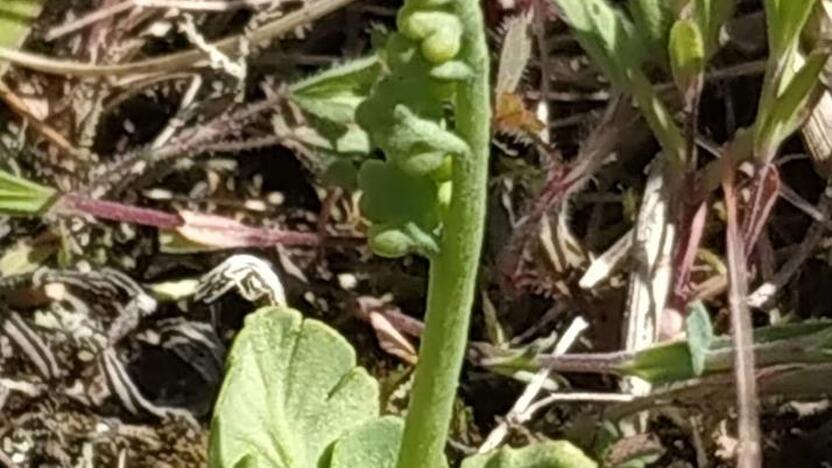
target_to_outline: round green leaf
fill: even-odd
[[[328,185],[342,188],[349,191],[354,191],[357,187],[358,172],[355,166],[351,160],[344,158],[336,158],[333,162],[329,164],[325,170],[322,178],[324,183]]]
[[[387,416],[366,423],[338,441],[334,446],[330,468],[391,468],[395,467],[404,425],[399,417]]]
[[[361,210],[372,221],[378,223],[404,224],[408,222],[412,222],[429,229],[436,225],[437,189],[435,182],[429,177],[421,177],[408,174],[392,163],[375,160],[370,160],[363,163],[359,173],[359,186],[364,193],[361,202]]]
[[[362,368],[357,367],[355,352],[346,340],[330,327],[316,320],[304,320],[298,311],[269,306],[259,310],[247,317],[245,324],[235,341],[228,359],[227,373],[215,408],[211,434],[210,456],[213,467],[262,466],[285,468],[304,468],[320,466],[320,461],[326,457],[332,443],[352,430],[377,417],[379,410],[378,383]]]

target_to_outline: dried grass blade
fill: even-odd
[[[625,334],[625,351],[635,351],[649,347],[656,342],[661,325],[661,320],[669,295],[672,284],[672,252],[676,237],[675,226],[672,220],[672,195],[668,182],[671,178],[666,176],[667,165],[664,159],[657,158],[651,167],[636,225],[633,252],[638,263],[636,270],[631,277]],[[651,385],[645,380],[635,377],[627,377],[622,384],[623,390],[637,396],[642,396],[651,392]],[[647,421],[643,417],[631,422],[637,432],[641,432]]]

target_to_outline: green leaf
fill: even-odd
[[[331,468],[394,468],[396,463],[404,425],[399,417],[387,416],[370,421],[355,429],[335,443],[332,450]]]
[[[360,205],[363,213],[374,223],[389,223],[400,225],[411,222],[428,229],[434,228],[438,223],[437,202],[437,185],[431,178],[410,175],[399,168],[396,164],[374,160],[367,160],[362,166],[359,172],[359,186],[364,193]]]
[[[780,144],[800,127],[813,110],[814,105],[824,89],[819,77],[830,55],[827,51],[821,50],[811,53],[801,68],[794,75],[782,93],[774,101],[769,109],[760,109],[763,116],[762,124],[756,128],[755,139],[755,151],[758,157],[763,157],[767,159],[773,156]]]
[[[474,455],[467,458],[461,463],[461,468],[593,468],[598,466],[596,462],[586,456],[583,452],[568,441],[547,441],[517,449],[509,447],[504,447],[488,453]]]
[[[368,96],[380,77],[382,68],[378,55],[371,55],[322,72],[295,83],[289,87],[289,98],[307,114],[308,127],[302,127],[295,130],[295,136],[305,143],[336,154],[368,154],[371,148],[368,134],[356,124],[356,109]],[[327,166],[323,164],[321,170]]]
[[[299,312],[287,308],[269,307],[260,309],[247,317],[243,328],[236,338],[228,359],[227,373],[215,407],[211,433],[210,456],[213,467],[260,466],[302,468],[321,466],[333,442],[378,416],[379,399],[377,382],[363,369],[356,366],[355,352],[346,340],[335,331],[321,322],[302,318]]]
[[[17,48],[20,46],[30,30],[31,24],[40,14],[42,9],[43,0],[3,0],[0,4],[0,47],[13,48]],[[9,63],[0,63],[0,77],[4,74]]]
[[[432,257],[439,253],[438,239],[412,222],[401,225],[378,223],[373,224],[368,231],[369,246],[377,255],[388,258],[396,258],[413,253],[417,253],[426,257]]]
[[[724,23],[733,16],[735,5],[735,0],[695,0],[695,11],[694,18],[698,25],[703,37],[705,48],[706,61],[717,51],[719,43],[719,32]]]
[[[449,152],[464,156],[468,153],[468,146],[460,137],[431,120],[421,118],[405,105],[398,105],[394,107],[393,116],[399,131],[396,139],[394,148],[403,152],[417,152],[421,149]]]
[[[527,67],[531,55],[532,41],[529,32],[529,28],[532,18],[531,14],[521,14],[509,18],[502,24],[506,31],[503,37],[495,88],[495,93],[513,93],[519,84]]]
[[[339,187],[348,191],[355,191],[358,187],[358,171],[353,161],[346,158],[336,158],[327,166],[322,176],[322,180],[325,185]]]
[[[754,338],[757,365],[761,367],[789,363],[826,361],[830,358],[826,350],[828,337],[832,332],[832,327],[828,321],[821,321],[779,325],[755,329]],[[685,380],[695,377],[691,346],[686,340],[659,344],[638,352],[633,359],[618,366],[618,370],[627,375],[635,375],[655,384]],[[712,339],[706,359],[705,374],[731,370],[733,363],[730,351],[733,343],[731,336],[720,336]],[[778,350],[777,346],[785,346],[785,350]],[[820,343],[819,348],[813,343]]]
[[[687,94],[692,88],[699,88],[704,70],[705,58],[705,49],[703,37],[698,25],[690,20],[678,20],[674,24],[670,33],[669,45],[668,47],[672,74],[678,88],[683,94]]]
[[[670,31],[676,17],[672,7],[674,2],[666,0],[629,0],[628,8],[635,24],[636,29],[654,62],[661,64],[665,62],[667,55],[667,47]]]
[[[644,50],[634,32],[633,26],[620,11],[612,7],[604,0],[553,0],[564,13],[566,21],[572,28],[577,39],[594,63],[614,85],[625,90],[629,89],[628,70],[640,68],[644,56]]]
[[[686,321],[687,342],[691,360],[691,367],[695,376],[700,376],[704,371],[708,352],[714,337],[709,314],[702,301],[696,301],[688,306],[688,315]]]
[[[457,81],[469,79],[474,75],[473,69],[464,62],[455,60],[438,65],[430,69],[429,74],[430,77],[442,81]]]
[[[373,86],[379,78],[381,70],[381,62],[376,54],[368,57],[352,61],[317,74],[293,84],[289,88],[291,100],[304,110],[322,119],[344,124],[354,122],[356,108],[369,94]]]
[[[691,378],[694,374],[692,366],[693,362],[688,345],[685,341],[661,344],[639,351],[632,361],[626,362],[619,366],[619,370],[626,375],[634,375],[654,384],[678,381]]]
[[[401,33],[411,39],[419,42],[422,55],[431,63],[440,64],[451,59],[459,53],[462,42],[462,23],[454,13],[430,8],[423,8],[423,4],[414,7],[407,2],[404,7],[400,9],[397,18],[398,28]]]
[[[2,170],[0,170],[0,213],[9,214],[35,214],[40,212],[49,206],[52,203],[57,191],[51,188],[37,184]]]
[[[398,104],[393,109],[393,131],[390,137],[379,143],[384,149],[389,159],[394,161],[406,172],[413,175],[425,175],[439,168],[444,162],[446,152],[465,157],[469,151],[467,144],[454,133],[433,120],[423,118],[417,115],[405,105]]]
[[[300,141],[321,150],[319,154],[319,159],[313,163],[320,171],[327,166],[327,153],[331,156],[350,154],[365,155],[370,153],[371,147],[368,134],[355,123],[337,123],[311,115],[307,119],[308,126],[299,127],[293,130],[293,136]]]
[[[776,59],[786,56],[788,52],[796,47],[800,34],[815,4],[815,0],[765,0],[765,6],[770,54]]]

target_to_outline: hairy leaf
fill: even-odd
[[[338,154],[368,154],[371,149],[368,134],[356,124],[355,115],[357,107],[370,93],[381,75],[381,62],[377,55],[362,58],[317,74],[295,83],[289,87],[289,95],[291,100],[306,113],[308,126],[295,129],[294,134],[296,138],[321,150],[317,170],[325,171],[329,164],[337,159]]]
[[[322,119],[344,124],[352,123],[355,119],[355,109],[369,94],[372,87],[380,77],[381,63],[376,54],[365,58],[356,60],[312,76],[293,84],[289,88],[291,98],[304,110]]]
[[[295,128],[293,134],[298,140],[320,150],[319,161],[314,161],[320,170],[327,168],[328,163],[342,155],[356,154],[365,155],[371,152],[371,145],[367,133],[355,123],[337,123],[310,115],[307,120],[308,126]]]
[[[507,19],[504,24],[505,33],[503,37],[500,54],[495,93],[511,93],[515,91],[526,69],[531,53],[531,39],[529,33],[529,26],[532,18],[531,14],[521,14]]]
[[[332,454],[331,468],[391,468],[395,466],[404,425],[399,417],[387,416],[370,421],[355,429],[334,444]]]
[[[244,327],[236,338],[228,359],[228,370],[215,408],[211,434],[210,455],[214,465],[227,467],[244,466],[296,467],[301,468],[324,466],[332,443],[377,417],[379,410],[378,384],[363,369],[356,366],[355,352],[343,337],[323,323],[313,320],[304,320],[298,311],[268,306],[247,317]],[[362,441],[372,437],[358,437]]]

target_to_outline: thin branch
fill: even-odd
[[[210,64],[204,52],[196,47],[185,51],[125,64],[100,65],[69,60],[63,60],[0,46],[0,61],[6,61],[18,66],[50,74],[100,78],[139,74],[145,75],[163,72],[180,71],[191,66],[205,66]],[[304,7],[264,25],[244,36],[239,34],[211,43],[212,47],[233,57],[240,53],[240,45],[242,41],[250,41],[254,43],[264,42],[287,33],[298,27],[318,19],[353,2],[355,0],[320,0],[309,3]]]
[[[815,251],[827,231],[829,222],[829,216],[832,211],[832,197],[824,193],[821,201],[816,209],[821,218],[816,220],[798,246],[796,252],[790,255],[788,259],[770,280],[758,287],[746,300],[750,307],[762,307],[784,287],[792,277]]]
[[[526,413],[535,413],[544,407],[559,402],[581,402],[604,403],[626,403],[634,401],[637,397],[628,393],[612,393],[590,392],[567,392],[563,393],[553,393],[539,400],[528,407]]]
[[[79,18],[62,25],[54,27],[47,31],[44,37],[46,41],[51,41],[89,26],[107,18],[117,15],[134,7],[135,1],[126,1],[121,3],[115,4],[105,8],[97,9],[90,13]]]
[[[18,97],[4,82],[0,81],[0,97],[11,110],[19,115],[36,131],[45,138],[67,154],[71,155],[79,159],[87,159],[82,151],[74,147],[63,135],[34,115],[30,109],[23,100]]]
[[[250,8],[282,2],[284,0],[127,0],[104,8],[95,10],[79,18],[70,21],[62,25],[51,28],[44,36],[47,41],[51,41],[80,30],[107,18],[114,16],[134,8],[145,8],[176,9],[186,11],[201,11],[216,12],[231,11],[244,8]]]
[[[542,368],[532,379],[505,418],[489,435],[477,452],[484,453],[494,449],[507,437],[509,425],[519,425],[531,419],[536,412],[555,400],[542,404],[533,404],[534,398],[536,398],[550,374],[551,368]],[[558,342],[552,354],[556,356],[564,354],[574,343],[582,331],[589,327],[588,322],[580,316],[575,318]],[[555,394],[563,397],[565,394]],[[542,400],[547,400],[548,396]]]

